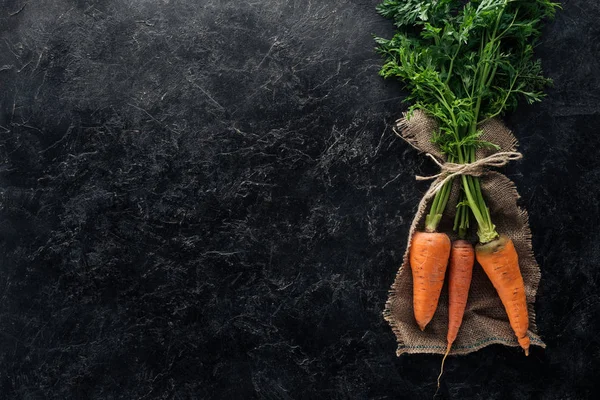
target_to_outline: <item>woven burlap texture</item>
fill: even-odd
[[[412,276],[408,259],[412,236],[415,231],[424,229],[424,223],[430,204],[431,199],[420,204],[410,229],[404,258],[391,289],[383,316],[388,321],[396,335],[398,344],[397,355],[405,353],[431,353],[444,354],[446,350],[446,338],[448,322],[448,305],[447,284],[445,284],[434,317],[424,331],[420,331],[414,318],[412,302]],[[529,335],[532,345],[546,346],[537,334],[534,305],[536,294],[540,279],[540,270],[532,251],[527,212],[517,205],[518,195],[514,183],[497,171],[484,170],[480,177],[483,194],[498,232],[505,234],[512,239],[519,256],[519,263],[525,284],[529,315]],[[492,344],[501,344],[509,346],[519,346],[511,328],[504,308],[494,288],[477,262],[474,267],[471,287],[462,325],[450,354],[467,354]],[[432,136],[438,128],[434,121],[418,111],[397,121],[395,132],[420,152],[429,153],[443,163],[445,158],[436,145],[432,143]],[[508,128],[495,118],[479,126],[484,132],[480,139],[494,143],[500,147],[498,151],[516,151],[517,140]],[[452,241],[458,238],[451,229],[459,191],[459,179],[455,179],[446,212],[438,230],[449,234]],[[480,149],[476,157],[482,158],[491,154],[496,150]],[[471,242],[476,242],[476,237],[471,233]],[[477,227],[473,220],[471,232]],[[439,178],[431,183],[439,182]]]

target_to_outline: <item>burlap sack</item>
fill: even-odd
[[[445,283],[434,318],[422,333],[414,320],[412,278],[408,257],[412,235],[415,230],[424,230],[424,223],[431,201],[421,201],[409,233],[407,246],[403,261],[391,289],[384,313],[385,319],[390,323],[398,341],[397,356],[406,353],[445,353],[448,321],[448,302],[447,285]],[[529,335],[532,345],[546,347],[536,332],[534,302],[540,278],[540,271],[532,252],[527,212],[517,205],[518,194],[513,183],[505,176],[495,171],[485,170],[480,175],[483,194],[499,233],[504,233],[512,239],[516,248],[525,285],[529,312]],[[511,328],[504,308],[494,288],[477,262],[474,267],[468,302],[461,327],[450,354],[467,354],[492,344],[501,344],[509,346],[518,346],[515,334]],[[403,118],[397,122],[396,131],[402,138],[419,151],[431,154],[443,163],[444,157],[431,140],[433,132],[437,129],[436,124],[422,113],[416,111],[409,119]],[[481,126],[484,131],[482,139],[497,144],[501,151],[515,151],[517,140],[499,120],[492,120]],[[459,179],[454,179],[454,186],[439,231],[448,233],[452,240],[457,238],[452,226],[459,190]],[[478,159],[487,156],[495,152],[489,149],[478,151]],[[476,243],[476,236],[472,233],[471,242]],[[477,230],[473,220],[471,232]],[[440,181],[439,177],[432,185]]]

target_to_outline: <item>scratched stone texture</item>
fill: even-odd
[[[392,134],[391,125],[406,107],[401,85],[378,77],[381,60],[374,52],[373,34],[390,36],[394,27],[375,13],[376,0],[156,0],[0,0],[0,399],[432,399],[440,356],[395,356],[395,337],[382,316],[385,300],[403,254],[409,225],[426,184],[414,182],[414,175],[436,172],[433,165]],[[525,159],[505,169],[522,193],[521,204],[529,210],[534,249],[543,273],[536,309],[540,334],[549,347],[526,358],[517,349],[495,346],[449,360],[439,399],[597,399],[600,363],[600,160],[600,2],[565,0],[556,20],[548,25],[537,51],[555,84],[544,103],[522,107],[505,119],[520,140]]]

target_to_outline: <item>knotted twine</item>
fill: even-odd
[[[529,317],[529,335],[532,345],[546,347],[537,334],[535,319],[534,302],[540,278],[540,271],[533,255],[527,213],[517,205],[518,195],[514,183],[500,173],[488,169],[492,167],[502,167],[511,161],[521,159],[522,155],[516,151],[517,139],[499,120],[490,120],[479,127],[483,132],[481,139],[498,145],[498,150],[486,148],[478,149],[476,161],[470,164],[457,164],[445,162],[445,157],[432,141],[434,133],[438,128],[434,121],[418,110],[409,118],[405,117],[397,121],[394,131],[404,140],[419,151],[424,152],[441,168],[440,173],[427,177],[417,176],[417,180],[433,180],[432,184],[419,203],[416,214],[409,231],[408,240],[402,264],[391,288],[384,312],[384,318],[388,321],[396,335],[398,344],[397,355],[405,353],[445,353],[448,321],[448,303],[447,284],[443,289],[435,315],[424,331],[420,331],[414,319],[412,293],[412,277],[408,257],[413,232],[424,229],[425,218],[434,195],[447,182],[453,180],[451,194],[438,231],[448,233],[452,241],[458,239],[452,227],[460,190],[460,175],[469,175],[479,177],[483,194],[498,232],[505,234],[512,239],[519,257],[519,263],[525,285]],[[492,344],[503,344],[509,346],[519,346],[503,306],[494,288],[477,262],[473,271],[471,287],[462,325],[450,354],[467,354]],[[475,235],[476,224],[473,220],[469,240],[474,243],[478,240]]]

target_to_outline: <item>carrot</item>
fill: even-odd
[[[447,339],[447,350],[442,361],[441,370],[438,380],[438,389],[440,385],[440,379],[443,373],[444,363],[456,338],[463,319],[464,312],[466,307],[472,276],[473,267],[475,258],[475,252],[471,243],[465,240],[457,240],[453,242],[450,256],[448,285],[449,295],[449,308],[448,315],[449,317]]]
[[[450,348],[457,336],[463,317],[467,302],[475,256],[474,249],[471,243],[465,240],[458,240],[453,243],[449,267],[449,320],[447,338],[448,348]]]
[[[413,280],[413,304],[415,319],[420,329],[424,330],[426,326],[432,319],[437,307],[444,280],[446,270],[450,253],[451,242],[447,234],[434,232],[417,232],[413,235],[409,257]]]
[[[476,247],[476,256],[477,260],[482,267],[497,291],[502,302],[507,312],[510,324],[518,339],[519,344],[525,350],[525,355],[529,354],[530,339],[527,334],[529,321],[525,289],[523,279],[519,267],[518,256],[512,240],[505,235],[501,235],[499,238],[485,244],[478,244]]]

